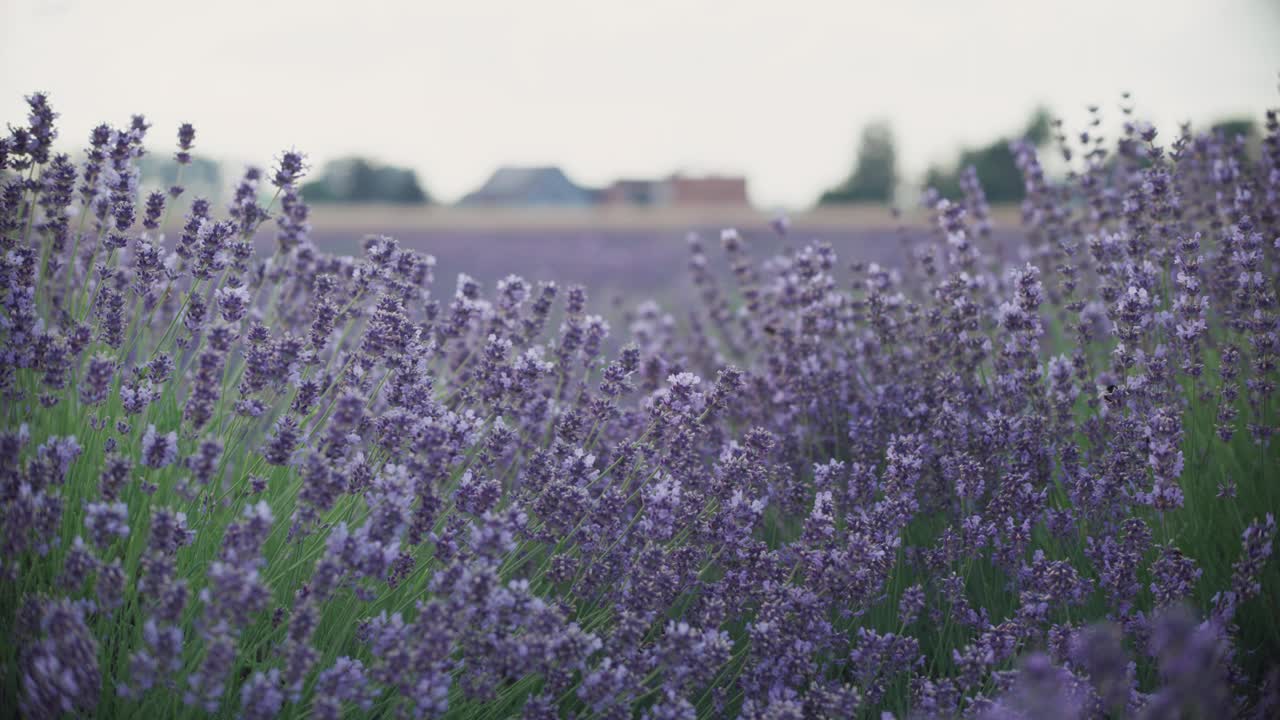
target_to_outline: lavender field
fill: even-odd
[[[659,228],[529,228],[525,229],[405,228],[391,224],[380,227],[375,220],[361,232],[320,226],[311,233],[311,239],[321,251],[349,255],[360,255],[360,240],[367,234],[393,235],[402,247],[428,253],[436,258],[435,274],[447,284],[464,272],[489,287],[513,271],[534,281],[543,280],[588,286],[601,300],[658,298],[691,301],[694,284],[689,270],[689,234],[695,235],[714,248],[724,227],[703,225],[674,230]],[[913,245],[927,239],[932,229],[914,222],[895,228],[887,210],[879,226],[797,226],[782,237],[767,225],[736,228],[751,241],[752,251],[764,257],[802,248],[807,243],[817,241],[828,243],[841,258],[853,258],[887,267],[905,267]],[[1024,238],[1020,232],[1008,228],[994,232],[988,248],[1015,258]],[[833,277],[844,283],[851,278],[845,263],[833,268]],[[712,262],[709,270],[727,278],[730,270],[725,262]],[[270,238],[262,238],[262,247],[269,251]]]
[[[695,233],[613,229],[396,232],[315,230],[298,190],[307,159],[293,150],[242,176],[229,207],[215,207],[181,188],[141,188],[137,161],[148,151],[190,162],[196,128],[153,128],[144,117],[61,139],[49,97],[36,92],[0,147],[0,714],[17,717],[472,718],[1275,718],[1280,711],[1280,575],[1273,560],[1280,489],[1276,394],[1280,273],[1280,119],[1269,111],[1260,149],[1219,132],[1160,128],[1126,116],[1122,135],[1105,144],[1058,130],[1067,170],[1049,174],[1032,145],[1013,145],[1027,191],[1021,226],[994,225],[977,173],[964,173],[960,197],[926,196],[926,222],[899,229],[689,228]]]
[[[393,235],[402,247],[430,254],[436,258],[435,275],[448,286],[463,272],[489,287],[513,271],[534,281],[542,280],[587,285],[596,296],[685,296],[692,286],[687,268],[689,257],[686,236],[691,231],[718,243],[719,227],[690,228],[687,232],[639,229],[509,229],[481,230],[471,229],[373,230],[369,232]],[[311,234],[317,248],[340,254],[359,255],[362,233],[320,229]],[[843,240],[869,248],[888,259],[901,255],[892,233],[872,231],[866,234],[852,233]],[[765,238],[772,247],[777,245],[769,228],[758,228],[751,235]]]

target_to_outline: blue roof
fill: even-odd
[[[579,186],[569,179],[560,168],[553,166],[515,167],[505,166],[496,170],[481,188],[465,196],[458,204],[468,206],[587,206],[592,204],[594,195],[590,190]]]

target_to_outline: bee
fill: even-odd
[[[1116,385],[1110,383],[1101,394],[1102,400],[1109,406],[1113,407],[1119,404],[1120,400],[1117,394],[1118,389]]]

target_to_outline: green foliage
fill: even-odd
[[[895,143],[891,128],[884,122],[876,122],[866,127],[862,134],[855,168],[843,183],[823,193],[819,201],[820,205],[847,204],[865,202],[886,203],[892,201],[898,180]]]
[[[1247,117],[1233,117],[1220,120],[1211,125],[1212,130],[1222,132],[1229,140],[1241,135],[1248,141],[1256,141],[1259,135],[1259,127],[1253,118]]]
[[[959,181],[960,171],[973,165],[981,182],[988,201],[994,204],[1020,202],[1025,194],[1023,179],[1016,166],[1014,156],[1009,147],[1010,139],[1001,137],[980,148],[963,149],[955,163],[947,168],[933,166],[927,171],[924,185],[935,189],[945,197],[958,197],[961,193]],[[1050,117],[1047,109],[1039,108],[1034,111],[1025,128],[1018,137],[1028,141],[1039,147],[1045,145],[1050,137]]]
[[[320,177],[303,185],[301,189],[305,201],[316,203],[370,203],[425,204],[431,202],[430,197],[421,186],[415,172],[411,169],[379,164],[362,157],[347,157],[327,163]]]

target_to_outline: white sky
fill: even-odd
[[[1113,107],[1122,90],[1132,90],[1140,111],[1171,133],[1177,120],[1205,121],[1280,105],[1280,0],[873,1],[633,0],[286,1],[281,0],[0,0],[0,121],[23,120],[22,95],[36,89],[50,91],[68,150],[82,146],[92,125],[144,112],[154,124],[149,146],[166,152],[180,121],[196,124],[198,153],[267,165],[280,150],[291,146],[308,152],[316,163],[353,152],[416,168],[431,194],[449,202],[477,185],[500,163],[556,163],[582,184],[603,184],[618,176],[662,175],[676,169],[746,173],[757,205],[803,206],[848,172],[860,127],[879,116],[892,121],[905,173],[951,158],[958,144],[979,143],[1021,127],[1036,102],[1073,118],[1091,101]]]

